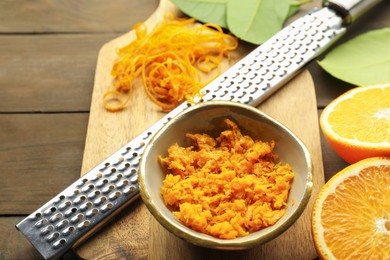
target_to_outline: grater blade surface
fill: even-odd
[[[57,259],[73,246],[105,223],[123,208],[139,196],[139,189],[137,181],[139,162],[145,147],[155,133],[168,121],[191,105],[186,101],[116,152],[89,172],[23,220],[16,226],[26,237],[45,259]],[[296,75],[303,66],[326,49],[334,42],[345,33],[346,29],[343,25],[343,19],[332,10],[328,8],[323,8],[309,13],[294,22],[257,48],[204,88],[202,101],[215,100],[229,100],[255,106],[267,98],[291,78]]]

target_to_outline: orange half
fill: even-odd
[[[320,118],[320,125],[326,139],[337,154],[349,163],[354,163],[362,159],[378,156],[390,156],[390,83],[371,86],[357,87],[345,93],[334,100],[325,108]]]
[[[315,245],[320,258],[325,259],[390,259],[390,158],[382,157],[376,157],[359,161],[358,163],[349,166],[332,177],[322,188],[313,206],[312,219],[312,233]]]

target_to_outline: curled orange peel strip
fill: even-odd
[[[228,56],[228,52],[237,48],[238,40],[233,36],[223,32],[222,28],[215,24],[209,23],[199,25],[194,18],[184,19],[176,18],[169,12],[160,23],[148,34],[144,23],[138,23],[134,27],[136,38],[133,42],[116,50],[119,57],[112,68],[111,74],[114,79],[114,90],[107,91],[103,96],[103,103],[108,111],[118,111],[123,109],[129,101],[134,79],[138,76],[142,77],[143,85],[147,96],[163,110],[167,112],[173,109],[185,100],[192,102],[201,96],[200,92],[203,87],[220,74],[220,66],[223,58]],[[201,82],[201,73],[209,73],[217,68],[218,70],[214,78],[207,82]]]

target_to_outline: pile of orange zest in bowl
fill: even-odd
[[[180,221],[193,230],[223,239],[234,239],[273,225],[286,213],[287,201],[294,176],[294,172],[288,164],[283,165],[278,161],[278,156],[273,151],[276,143],[272,140],[267,142],[252,139],[249,135],[243,135],[237,125],[229,119],[224,119],[229,129],[220,133],[219,137],[214,138],[207,134],[185,134],[195,145],[188,147],[181,147],[177,144],[172,145],[168,150],[168,156],[160,158],[162,164],[167,170],[161,191],[164,202]]]
[[[186,100],[190,102],[201,95],[200,90],[210,81],[202,82],[201,73],[209,73],[217,68],[214,78],[220,74],[220,65],[223,58],[228,56],[228,52],[237,48],[238,40],[231,35],[226,33],[217,25],[209,23],[203,24],[197,24],[195,19],[175,19],[172,14],[167,14],[162,22],[158,24],[148,35],[144,22],[133,26],[136,33],[136,39],[128,45],[117,50],[119,58],[112,67],[111,75],[115,78],[114,85],[115,89],[107,91],[103,96],[103,103],[106,109],[110,111],[122,110],[129,101],[135,78],[142,77],[143,85],[147,95],[152,101],[161,107],[163,111],[168,112]]]

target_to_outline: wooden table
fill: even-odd
[[[77,179],[80,174],[87,127],[96,62],[99,50],[103,44],[130,30],[133,25],[148,18],[158,5],[158,0],[133,1],[129,0],[101,1],[53,1],[47,0],[25,1],[0,1],[0,196],[0,259],[41,259],[41,257],[23,236],[13,226]],[[318,66],[317,62],[311,62],[308,67],[315,84],[318,108],[318,114],[333,99],[353,86],[333,78]],[[390,1],[384,1],[368,15],[362,17],[338,43],[338,44],[367,31],[390,26]],[[326,180],[348,164],[335,154],[321,135],[321,144]],[[64,259],[75,257],[70,252]],[[311,5],[318,6],[319,1],[314,1]]]

